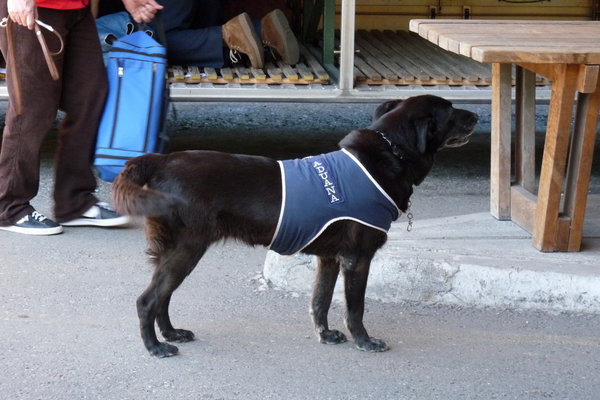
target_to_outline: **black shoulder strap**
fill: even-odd
[[[158,11],[155,16],[153,21],[147,24],[145,23],[138,23],[134,21],[136,29],[136,31],[141,31],[150,30],[154,32],[154,37],[160,44],[166,48],[167,46],[166,34],[163,20],[162,11]]]

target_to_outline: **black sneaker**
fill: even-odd
[[[33,211],[33,212],[25,216],[19,220],[13,225],[5,227],[0,227],[1,230],[4,230],[19,233],[30,235],[52,235],[59,234],[63,232],[62,226],[49,219],[37,211]]]
[[[122,216],[117,213],[105,203],[100,202],[93,206],[82,215],[81,217],[62,223],[63,226],[68,226],[72,227],[77,226],[86,226],[109,227],[115,227],[127,225],[130,221],[130,218],[126,216]]]

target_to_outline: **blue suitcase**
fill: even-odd
[[[143,31],[136,31],[115,41],[108,55],[107,67],[109,90],[99,128],[94,163],[100,178],[111,183],[123,168],[127,160],[148,153],[164,152],[167,140],[165,121],[166,112],[168,105],[166,48]]]

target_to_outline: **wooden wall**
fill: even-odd
[[[356,0],[356,29],[407,29],[409,20],[413,18],[428,18],[434,15],[437,18],[464,18],[466,13],[471,19],[539,19],[572,20],[597,20],[600,6],[600,0],[544,0],[532,3],[530,0],[490,0]],[[341,0],[336,0],[337,12],[340,13],[341,7]]]

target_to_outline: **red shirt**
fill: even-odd
[[[38,7],[48,8],[52,9],[69,10],[85,8],[88,4],[90,0],[36,0]]]

